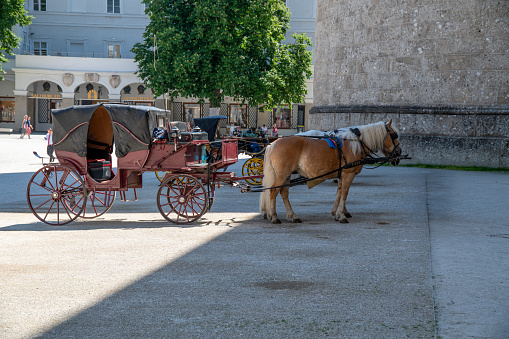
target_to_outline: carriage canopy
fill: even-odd
[[[219,122],[222,119],[227,119],[227,116],[218,115],[216,116],[212,116],[200,118],[195,118],[194,121],[195,125],[199,127],[200,129],[208,134],[208,140],[210,141],[214,141]]]
[[[157,114],[166,111],[148,106],[133,106],[117,104],[97,104],[95,105],[83,105],[54,110],[52,110],[53,118],[53,141],[55,149],[72,152],[82,157],[87,156],[87,147],[112,147],[114,141],[116,157],[120,158],[133,151],[145,150],[149,148],[153,129],[157,126]]]

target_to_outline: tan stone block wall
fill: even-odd
[[[318,0],[315,50],[314,105],[380,104],[461,105],[509,105],[509,1],[500,0]]]
[[[317,0],[316,38],[315,43],[314,106],[310,111],[309,128],[322,130],[370,123],[392,118],[400,129],[402,141],[414,158],[412,162],[500,167],[509,167],[509,1],[501,0]]]

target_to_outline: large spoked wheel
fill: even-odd
[[[243,164],[242,168],[242,172],[243,176],[263,175],[263,159],[254,157],[248,160]],[[250,184],[255,185],[261,185],[262,183],[262,178],[249,178],[245,180]]]
[[[189,175],[172,175],[162,182],[157,194],[157,203],[160,213],[168,220],[175,223],[182,224],[193,222],[202,216],[207,210],[208,197],[205,188],[200,181],[194,177]]]
[[[29,207],[35,216],[41,221],[50,225],[64,225],[76,219],[83,211],[86,205],[86,188],[82,177],[75,171],[67,166],[57,165],[47,165],[40,169],[33,175],[28,184],[27,191],[27,200]]]
[[[87,202],[82,214],[79,215],[81,218],[90,219],[98,217],[102,215],[108,211],[112,206],[116,196],[116,191],[107,190],[109,191],[91,191],[87,192]]]

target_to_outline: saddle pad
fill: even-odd
[[[332,139],[328,138],[324,140],[327,141],[328,145],[330,148],[334,148],[337,149],[337,145],[336,144]],[[339,143],[339,147],[342,147],[342,144],[340,140],[338,139],[335,140]]]

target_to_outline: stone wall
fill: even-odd
[[[313,129],[330,130],[331,126],[338,127],[361,125],[392,119],[394,124],[400,131],[400,140],[404,153],[410,155],[413,159],[404,163],[468,166],[498,167],[509,168],[509,107],[489,107],[483,106],[458,108],[445,106],[429,106],[425,108],[418,106],[396,106],[362,105],[356,106],[348,105],[346,106],[313,106],[309,120]]]
[[[509,1],[502,0],[318,0],[317,7],[314,90],[314,106],[311,110],[309,120],[311,129],[326,129],[330,126],[345,126],[379,121],[386,117],[393,117],[414,157],[414,162],[502,167],[508,167],[509,109]],[[469,154],[483,152],[485,156],[472,156]]]

